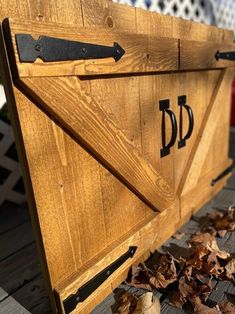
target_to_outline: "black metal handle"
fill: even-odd
[[[192,134],[194,126],[194,117],[193,112],[190,106],[186,104],[186,97],[185,95],[183,96],[179,96],[178,99],[178,104],[180,107],[180,139],[178,143],[178,148],[181,148],[185,146],[186,144],[186,140],[190,138]],[[189,122],[189,127],[187,132],[185,136],[183,138],[183,108],[185,108],[188,114]]]
[[[217,51],[215,55],[215,59],[218,61],[220,60],[218,59],[223,59],[233,61],[235,61],[235,51],[225,52],[223,52]]]
[[[177,136],[177,123],[175,115],[169,108],[169,100],[167,99],[165,100],[161,100],[159,103],[160,111],[162,111],[163,112],[162,117],[162,147],[160,150],[160,156],[163,157],[169,154],[170,154],[170,149],[175,143]],[[165,117],[166,119],[165,113],[166,113],[169,115],[172,127],[172,131],[171,138],[168,144],[166,144],[166,138],[165,121]]]

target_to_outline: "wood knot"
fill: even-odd
[[[113,18],[110,16],[109,15],[106,19],[106,20],[108,27],[113,28],[114,24]]]
[[[36,18],[38,21],[44,21],[44,16],[42,14],[38,14]]]

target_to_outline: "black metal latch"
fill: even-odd
[[[69,313],[74,310],[79,302],[83,302],[86,298],[100,286],[104,281],[128,259],[133,257],[138,247],[134,246],[130,246],[127,252],[125,253],[114,262],[99,273],[93,278],[81,287],[79,288],[75,294],[70,295],[67,299],[63,301],[65,313]]]
[[[233,61],[235,61],[235,51],[229,52],[223,52],[217,51],[215,55],[216,60],[219,61],[219,59],[223,59]]]
[[[19,58],[21,62],[34,62],[37,58],[41,58],[45,62],[61,61],[74,60],[80,60],[104,58],[112,57],[116,62],[124,55],[125,51],[118,43],[114,43],[113,47],[80,42],[73,41],[45,36],[40,36],[36,41],[32,36],[28,34],[16,34],[16,42],[19,54]]]

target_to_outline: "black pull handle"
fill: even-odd
[[[235,61],[235,51],[225,52],[223,52],[217,51],[215,55],[215,59],[218,61],[220,60],[218,59],[223,59],[233,61]]]
[[[186,140],[190,138],[192,134],[194,126],[194,116],[191,107],[186,104],[186,96],[184,95],[178,97],[178,104],[180,107],[180,139],[178,143],[178,148],[181,148],[185,146],[186,144]],[[185,136],[183,138],[183,108],[185,108],[188,114],[189,122],[189,127],[187,132]]]
[[[175,115],[169,108],[169,100],[167,99],[165,100],[161,100],[159,103],[160,106],[159,107],[163,114],[162,115],[162,147],[160,150],[160,156],[163,157],[169,154],[170,154],[170,149],[175,143],[177,136],[177,123]],[[172,127],[172,131],[171,138],[168,144],[166,144],[166,132],[165,121],[166,117],[165,113],[166,113],[169,115],[171,122]]]

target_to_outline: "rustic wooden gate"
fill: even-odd
[[[131,264],[145,258],[183,224],[196,209],[220,190],[227,180],[231,163],[227,157],[229,107],[229,90],[234,71],[232,61],[223,59],[229,57],[215,53],[232,50],[232,32],[160,15],[105,1],[68,1],[65,8],[61,0],[50,1],[46,4],[22,1],[16,7],[13,0],[6,3],[1,0],[1,18],[11,17],[3,21],[1,29],[1,71],[4,81],[24,170],[24,175],[38,244],[54,310],[65,313],[74,312],[88,312],[124,279]]]

